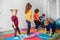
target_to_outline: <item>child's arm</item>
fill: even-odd
[[[12,25],[13,25],[15,29],[16,27],[13,21],[12,20]]]
[[[15,29],[16,27],[14,23],[15,18],[13,17],[11,17],[11,21],[13,26],[14,26]]]
[[[40,21],[39,17],[37,15],[36,18]]]
[[[31,20],[30,21],[31,23],[32,17],[32,13],[31,11],[30,18]]]
[[[47,30],[47,28],[44,29],[44,34],[46,34]]]

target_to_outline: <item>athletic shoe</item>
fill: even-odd
[[[14,39],[20,39],[18,37],[14,37]]]

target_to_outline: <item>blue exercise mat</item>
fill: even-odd
[[[15,39],[17,40],[21,40],[29,36],[26,35],[28,34],[24,34],[20,36],[16,36],[20,39]],[[11,37],[6,38],[3,40],[15,40],[14,37],[15,36],[11,36]]]
[[[55,33],[51,36],[53,37],[49,36],[49,33],[45,34],[38,34],[37,37],[42,38],[42,40],[54,39],[55,38],[58,36],[60,36],[56,33]]]
[[[24,34],[20,36],[16,36],[20,39],[15,39],[17,40],[21,40],[27,36],[27,35]],[[6,38],[3,40],[15,40],[14,37],[15,36],[11,36],[11,37]]]
[[[14,36],[6,38],[3,40],[21,40],[20,36],[19,38],[18,36],[19,39],[14,39]]]

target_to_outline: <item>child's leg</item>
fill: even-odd
[[[36,21],[34,20],[36,27],[35,25],[36,32],[37,30],[39,25],[38,21]]]
[[[27,34],[30,35],[30,32],[31,24],[28,20],[27,22],[28,27],[27,31]]]
[[[19,34],[21,34],[18,26],[17,29],[17,30]]]
[[[50,33],[49,36],[52,36],[52,29],[50,29]]]
[[[41,22],[39,22],[39,25],[41,25],[43,29],[43,24],[42,22]]]
[[[14,34],[15,38],[17,35],[17,28],[14,28],[15,33]]]
[[[56,29],[55,26],[53,26],[52,31],[52,35],[53,35]]]

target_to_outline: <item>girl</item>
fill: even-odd
[[[30,31],[31,25],[31,18],[32,14],[31,10],[32,6],[30,3],[27,3],[25,9],[25,14],[26,22],[28,27],[27,31],[27,35],[30,35]]]
[[[18,25],[18,17],[16,16],[18,11],[17,9],[10,9],[10,10],[12,13],[11,19],[12,23],[12,28],[13,26],[15,32],[14,36],[15,34],[15,39],[18,39],[17,34],[17,30],[20,35],[21,35]]]

